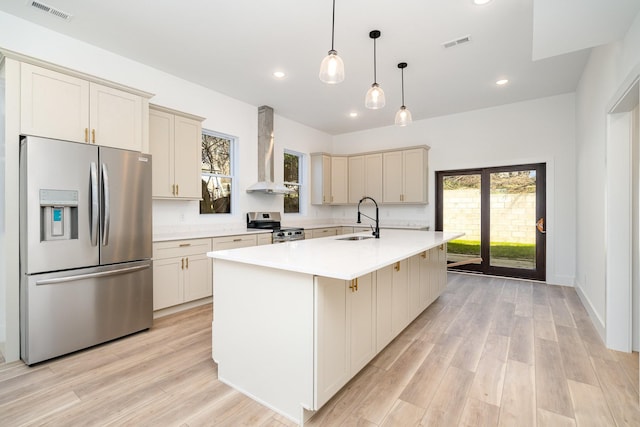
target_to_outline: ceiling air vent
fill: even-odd
[[[442,43],[443,48],[449,48],[462,44],[472,41],[470,35],[468,35],[463,37],[453,40]]]
[[[33,0],[29,0],[28,4],[33,7],[62,19],[68,21],[72,18],[72,15],[56,8],[41,2]]]

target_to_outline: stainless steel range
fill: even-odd
[[[281,227],[281,216],[279,212],[247,212],[247,229],[255,229],[272,230],[272,243],[280,243],[299,240],[304,240],[304,229],[296,227],[284,228]]]

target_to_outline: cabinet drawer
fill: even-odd
[[[153,243],[153,259],[162,259],[174,257],[180,257],[201,254],[211,251],[211,239],[207,238],[208,239],[194,239],[170,241]]]
[[[212,239],[212,244],[213,250],[217,250],[232,249],[253,246],[257,246],[257,239],[255,234],[251,235],[237,235],[233,236],[217,237]]]
[[[334,236],[338,234],[338,230],[339,229],[331,227],[333,228],[325,228],[313,229],[312,232],[312,237],[315,238],[331,236]]]

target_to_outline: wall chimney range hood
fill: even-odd
[[[274,135],[273,131],[274,125],[274,113],[273,108],[266,106],[258,107],[258,182],[248,187],[246,191],[249,193],[254,192],[258,192],[270,194],[287,194],[292,192],[283,184],[274,182]]]

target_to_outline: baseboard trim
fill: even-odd
[[[158,310],[153,312],[153,318],[155,319],[180,312],[203,305],[212,303],[213,299],[212,297],[208,297],[201,299],[170,307]]]
[[[596,330],[600,336],[603,342],[606,343],[606,333],[605,324],[595,310],[591,302],[578,284],[575,289],[583,305],[586,309],[591,320]]]

